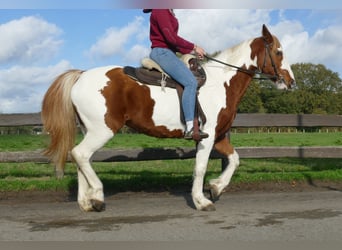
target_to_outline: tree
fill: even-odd
[[[253,80],[242,99],[238,107],[238,113],[282,113],[305,114],[342,114],[342,81],[337,72],[333,72],[321,64],[303,63],[298,63],[291,66],[293,72],[297,83],[297,89],[290,91],[280,91],[276,89],[273,83],[269,80]],[[219,51],[210,56],[214,57]]]
[[[291,91],[280,91],[275,88],[273,83],[269,81],[260,81],[258,94],[262,103],[263,108],[260,109],[267,113],[292,113],[315,114],[342,114],[342,82],[337,73],[332,72],[320,64],[317,65],[309,63],[292,64],[292,69],[296,78],[297,88]],[[251,100],[257,100],[258,97],[252,95]],[[257,94],[254,89],[252,94]]]
[[[319,95],[323,93],[336,93],[341,91],[342,84],[341,80],[336,72],[333,72],[325,67],[325,66],[321,64],[303,63],[299,63],[291,65],[291,67],[295,75],[296,80],[299,88],[301,88]]]
[[[303,63],[299,63],[291,66],[295,76],[298,88],[295,94],[298,99],[298,103],[301,104],[301,113],[335,114],[342,114],[342,101],[341,97],[342,87],[342,81],[336,72],[333,72],[321,64]]]
[[[264,110],[262,101],[260,95],[261,91],[261,87],[259,83],[257,81],[253,80],[247,90],[240,103],[238,107],[238,112],[241,113],[264,113]]]

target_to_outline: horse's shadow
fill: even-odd
[[[119,194],[123,194],[127,192],[158,194],[162,195],[164,193],[175,196],[183,197],[189,207],[196,209],[192,201],[191,193],[192,181],[192,174],[179,176],[173,176],[168,173],[148,171],[149,170],[138,171],[134,176],[129,170],[119,170],[119,171],[109,167],[105,172],[98,172],[99,177],[103,183],[105,199],[107,199]],[[77,190],[78,188],[77,179],[72,179],[69,184],[69,194],[67,200],[70,201],[77,201]],[[124,176],[131,176],[128,179],[122,178],[117,179],[109,177],[113,175]]]
[[[189,207],[196,209],[193,203],[191,195],[192,182],[193,180],[192,171],[187,177],[185,174],[179,175],[173,175],[167,172],[161,171],[155,171],[143,170],[135,172],[124,170],[119,170],[109,167],[105,170],[97,171],[97,173],[102,182],[104,187],[105,197],[109,197],[120,193],[131,192],[161,193],[166,192],[172,195],[183,197]],[[196,154],[196,148],[189,147],[191,148],[141,148],[125,150],[124,149],[120,150],[104,149],[96,152],[92,158],[92,161],[101,162],[120,162],[135,161],[138,165],[140,161],[167,160],[172,160],[193,159]],[[69,188],[70,194],[70,199],[75,200],[77,199],[77,183],[72,183]],[[129,176],[129,178],[123,178],[117,179],[109,177],[114,175],[123,176]],[[213,151],[210,157],[219,157],[217,152]]]

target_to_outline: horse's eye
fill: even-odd
[[[282,51],[277,51],[276,54],[278,56],[282,56]]]

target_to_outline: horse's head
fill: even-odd
[[[251,45],[252,51],[252,59],[257,58],[257,66],[259,71],[263,74],[267,75],[276,85],[277,89],[290,89],[295,87],[295,82],[294,75],[283,53],[284,53],[281,45],[277,37],[273,36],[269,31],[265,25],[263,25],[262,32],[262,37],[258,38],[253,41]]]

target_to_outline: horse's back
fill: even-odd
[[[90,101],[93,99],[94,95],[98,95],[100,90],[104,88],[107,84],[109,79],[106,75],[107,72],[115,68],[119,68],[119,66],[104,66],[106,67],[101,67],[95,68],[85,71],[84,71],[75,84],[72,91],[72,100],[77,102],[77,101],[89,98],[91,98],[86,101]]]

